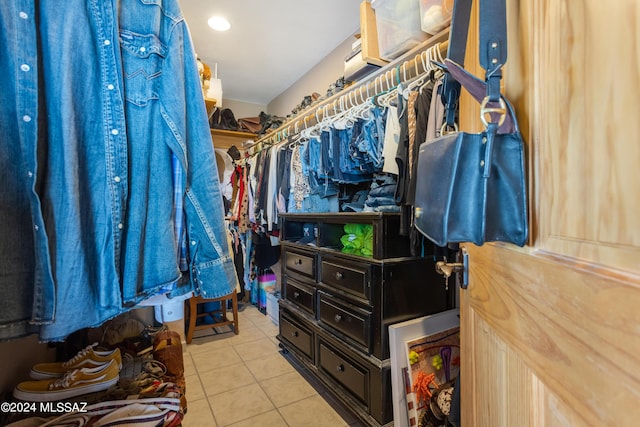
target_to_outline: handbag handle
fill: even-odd
[[[503,118],[506,114],[507,110],[501,102],[500,83],[502,76],[502,69],[507,59],[506,0],[478,0],[480,9],[479,28],[479,63],[485,71],[486,95],[481,104],[481,116],[486,125],[485,119],[486,113],[500,113]],[[469,25],[472,0],[455,0],[450,31],[447,58],[452,61],[463,66]],[[445,106],[445,119],[447,127],[453,127],[460,94],[460,84],[447,72],[444,77],[442,99]],[[489,107],[498,103],[501,107]]]
[[[482,102],[486,95],[486,83],[475,76],[471,74],[459,65],[447,58],[444,62],[447,71],[457,82],[461,84],[478,103]],[[513,108],[506,98],[502,96],[504,102],[508,113],[505,115],[499,115],[491,112],[491,122],[497,121],[499,125],[497,133],[500,134],[519,132],[517,121]],[[499,102],[498,104],[489,104],[489,106],[500,106]]]

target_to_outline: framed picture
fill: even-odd
[[[416,426],[419,415],[419,402],[408,401],[407,397],[413,401],[411,378],[413,373],[409,361],[409,353],[413,347],[419,358],[414,365],[414,370],[421,366],[427,366],[432,362],[434,346],[429,337],[433,338],[437,341],[436,345],[442,344],[451,347],[449,339],[455,328],[459,328],[459,309],[453,309],[447,311],[391,325],[389,329],[391,369],[392,392],[394,423],[394,427],[409,427]],[[448,375],[455,374],[454,370],[450,370]],[[413,424],[409,419],[413,416]],[[456,353],[459,354],[459,346]],[[442,377],[442,371],[438,374]],[[444,367],[444,363],[440,370]]]

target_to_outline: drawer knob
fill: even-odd
[[[336,314],[334,318],[334,319],[336,322],[340,322],[342,320],[342,316],[338,314]]]
[[[336,370],[337,368],[337,372],[344,372],[345,370],[344,365],[340,364],[341,365],[337,365]]]
[[[340,272],[336,272],[335,275],[336,280],[340,280],[344,277],[342,273]]]
[[[295,299],[299,298],[300,294],[299,292],[295,291],[294,290],[293,296]]]
[[[294,264],[297,265],[301,265],[303,262],[304,261],[300,258],[299,258],[295,260],[294,259]]]
[[[292,337],[297,338],[298,336],[298,332],[296,331],[294,331],[291,333]]]

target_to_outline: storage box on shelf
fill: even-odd
[[[420,0],[420,14],[421,30],[429,34],[436,34],[450,25],[454,0]]]
[[[387,60],[392,60],[416,46],[428,38],[428,34],[423,31],[421,27],[421,22],[419,0],[372,0],[371,5],[375,11],[378,41],[380,57]]]
[[[392,422],[388,325],[446,310],[452,306],[451,294],[446,291],[443,278],[436,273],[434,259],[410,257],[407,237],[399,236],[400,215],[385,213],[342,213],[338,214],[281,214],[282,280],[283,291],[280,303],[280,331],[278,338],[285,349],[314,375],[327,385],[337,397],[347,404],[360,419],[368,425],[380,426]],[[362,224],[372,227],[372,257],[342,253],[340,237],[344,235],[344,224]]]
[[[360,6],[360,21],[361,45],[361,51],[362,59],[367,63],[380,66],[384,66],[388,64],[388,61],[380,57],[378,40],[377,27],[375,13],[369,1],[363,0]]]

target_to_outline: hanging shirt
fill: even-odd
[[[396,157],[400,135],[400,123],[398,119],[398,114],[397,107],[391,105],[387,110],[383,149],[384,164],[383,165],[382,171],[387,173],[398,174],[398,166],[396,162]]]
[[[274,229],[274,225],[277,225],[277,187],[278,165],[278,156],[281,145],[277,145],[270,148],[270,161],[267,188],[266,214],[267,228],[270,231]]]
[[[8,287],[24,286],[26,291],[15,298],[19,304],[32,304],[28,320],[23,307],[8,314],[15,319],[1,319],[9,335],[23,333],[25,323],[42,324],[39,337],[45,341],[58,340],[83,327],[97,326],[181,278],[178,262],[171,157],[175,155],[184,173],[184,205],[186,238],[189,250],[189,283],[182,291],[192,290],[210,298],[228,294],[235,284],[233,262],[227,244],[217,170],[193,48],[186,24],[175,0],[150,5],[130,0],[43,2],[24,0],[0,3],[0,74],[2,100],[0,104],[2,169],[11,164],[20,165],[22,171],[10,166],[10,180],[23,195],[16,201],[23,217],[0,221],[0,240],[13,236],[12,226],[19,220],[23,239],[32,240],[28,252],[16,253],[18,259],[2,257],[2,272],[7,261],[34,271],[22,277],[20,286],[11,275],[0,276],[0,289],[4,297],[16,291]],[[1,200],[3,210],[11,200]]]
[[[0,6],[0,93],[0,187],[0,296],[2,300],[0,314],[0,339],[8,339],[27,335],[32,331],[31,324],[40,324],[54,321],[55,288],[47,238],[39,198],[42,186],[38,165],[38,144],[43,135],[38,133],[38,122],[46,120],[42,103],[38,102],[38,75],[42,73],[38,62],[36,14],[35,1],[2,1]]]

